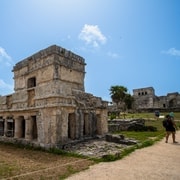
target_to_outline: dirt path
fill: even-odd
[[[172,139],[173,138],[169,137],[169,143],[165,143],[164,139],[161,141],[150,147],[137,150],[126,157],[124,159],[113,162],[107,163],[102,163],[95,165],[91,166],[90,169],[84,171],[67,178],[67,180],[102,180],[100,179],[107,180],[163,180],[180,180],[180,131],[178,131],[176,135],[177,144],[172,144]]]

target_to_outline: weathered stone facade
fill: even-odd
[[[21,61],[15,65],[13,69],[14,75],[14,93],[9,95],[0,97],[0,141],[14,141],[24,143],[31,143],[31,144],[48,148],[51,147],[62,147],[66,144],[76,141],[80,141],[88,138],[92,138],[98,135],[103,135],[108,132],[107,123],[107,109],[108,103],[100,98],[85,92],[84,88],[85,66],[86,65],[83,58],[65,49],[55,45],[53,45]]]
[[[173,93],[169,93],[165,96],[157,96],[155,95],[155,91],[153,87],[148,87],[144,88],[136,89],[133,90],[133,94],[134,100],[135,98],[134,105],[135,109],[142,110],[152,110],[156,109],[163,110],[172,110],[179,111],[180,109],[180,94],[177,92]]]

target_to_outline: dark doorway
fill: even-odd
[[[4,134],[4,120],[2,119],[0,119],[0,136],[3,136]]]
[[[14,137],[14,120],[12,119],[8,119],[7,122],[7,129],[6,136],[9,137]]]
[[[72,139],[73,141],[76,137],[76,124],[75,117],[75,113],[71,113],[70,115],[69,113],[68,120],[68,138]]]
[[[32,122],[33,120],[32,125],[32,133],[33,131],[32,137],[33,139],[37,139],[38,136],[37,131],[37,121],[36,116],[32,116]]]

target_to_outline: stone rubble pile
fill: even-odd
[[[121,143],[109,142],[104,139],[96,139],[94,140],[90,140],[85,142],[79,143],[73,145],[68,149],[66,149],[66,151],[75,153],[86,156],[95,158],[99,158],[103,157],[107,155],[117,155],[119,156],[124,149],[128,147],[128,146],[133,143],[128,143],[128,140],[126,139],[124,139],[124,143]],[[109,139],[110,141],[110,135],[108,135]],[[123,142],[123,139],[121,139],[121,142]],[[111,139],[113,139],[112,136]],[[129,141],[132,142],[132,140]],[[126,141],[127,143],[127,144],[125,143]],[[135,144],[135,141],[134,142]]]

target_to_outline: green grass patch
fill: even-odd
[[[145,126],[151,126],[156,128],[158,130],[156,131],[124,131],[118,132],[128,138],[132,138],[137,140],[141,142],[141,143],[147,140],[151,139],[152,140],[153,138],[155,142],[156,138],[158,140],[162,139],[163,135],[164,137],[165,131],[165,130],[163,126],[162,125],[162,121],[160,120],[156,121],[152,120],[146,120],[145,122]]]
[[[59,177],[60,180],[64,180],[65,179],[69,176],[73,174],[79,172],[76,170],[75,169],[73,166],[69,165],[68,166],[66,170],[65,174],[64,174],[60,176]]]
[[[17,168],[14,166],[8,164],[4,162],[0,161],[0,178],[4,178],[12,175],[13,173]]]

